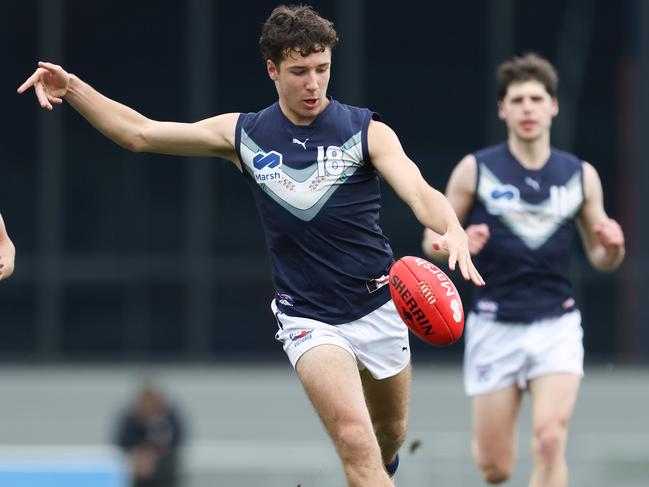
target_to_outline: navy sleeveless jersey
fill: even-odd
[[[278,308],[287,315],[307,317],[331,324],[342,324],[358,319],[386,303],[390,298],[387,279],[383,279],[394,259],[388,241],[379,227],[380,195],[378,174],[369,160],[367,138],[367,130],[373,115],[369,110],[348,106],[332,100],[309,126],[294,125],[282,112],[278,102],[257,113],[240,114],[236,128],[236,148],[244,172],[252,188],[263,225],[272,268],[272,274]]]
[[[487,283],[485,287],[476,289],[473,308],[474,312],[491,315],[500,321],[530,322],[547,317],[560,315],[575,308],[572,288],[568,275],[570,255],[575,232],[575,217],[583,203],[583,185],[582,162],[573,155],[552,148],[550,158],[540,170],[527,170],[518,162],[505,143],[484,149],[474,154],[477,161],[477,180],[476,197],[467,224],[485,223],[489,226],[490,238],[483,249],[475,258],[475,263]]]

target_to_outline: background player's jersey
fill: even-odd
[[[340,324],[358,319],[386,303],[390,298],[385,276],[394,259],[390,247],[379,226],[380,195],[378,174],[370,162],[368,153],[367,130],[373,115],[369,110],[348,106],[332,101],[309,126],[296,126],[283,113],[277,103],[257,113],[241,114],[236,127],[236,147],[244,172],[253,190],[265,232],[278,308],[287,315],[302,316],[333,324]]]
[[[512,155],[506,143],[475,152],[478,170],[476,197],[467,224],[488,224],[491,236],[485,246],[473,260],[487,283],[486,287],[475,289],[473,310],[478,313],[491,315],[500,321],[528,322],[565,313],[575,308],[572,288],[568,275],[570,254],[575,232],[574,218],[583,204],[583,185],[582,162],[573,155],[552,148],[550,157],[541,170],[526,170]]]

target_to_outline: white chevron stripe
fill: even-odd
[[[581,184],[581,173],[577,172],[564,186],[550,188],[550,197],[537,204],[527,202],[518,197],[506,201],[504,205],[491,197],[493,191],[500,191],[506,187],[511,186],[499,180],[485,165],[481,163],[480,168],[481,175],[478,190],[478,198],[485,206],[489,212],[498,218],[519,238],[531,249],[536,249],[540,247],[568,220],[572,219],[579,210],[583,202],[583,194]]]
[[[278,203],[299,218],[309,222],[319,211],[336,189],[363,164],[362,146],[360,132],[342,146],[342,161],[345,168],[341,174],[318,176],[318,164],[316,160],[308,167],[298,171],[286,166],[286,158],[282,167],[277,168],[282,174],[282,179],[261,183],[260,185],[265,192]],[[253,163],[254,156],[263,151],[243,132],[240,152],[245,169],[254,177],[255,171]]]

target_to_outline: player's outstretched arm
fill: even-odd
[[[474,266],[469,253],[467,236],[458,220],[454,210],[444,195],[427,184],[416,165],[406,156],[396,135],[388,126],[380,122],[372,121],[369,126],[368,137],[369,151],[373,164],[404,202],[408,204],[419,221],[426,227],[442,235],[437,242],[440,247],[448,252],[448,263],[451,270],[458,264],[463,277],[480,286],[484,285],[484,281]]]
[[[593,267],[601,271],[614,271],[621,265],[625,255],[625,243],[624,234],[620,225],[606,214],[603,203],[603,194],[601,182],[598,174],[594,167],[585,161],[583,165],[584,179],[584,203],[577,219],[577,223],[587,256]]]
[[[15,248],[13,243],[9,237],[2,217],[0,214],[0,280],[3,280],[11,276],[14,270],[15,254]]]
[[[100,132],[124,148],[137,152],[153,152],[166,154],[196,156],[219,156],[236,162],[236,154],[234,150],[234,135],[238,114],[234,113],[221,115],[195,123],[162,122],[149,119],[136,111],[103,95],[76,76],[67,72],[60,66],[45,62],[39,62],[36,71],[17,89],[18,93],[23,93],[33,86],[41,108],[52,110],[54,105],[62,103],[64,99]]]
[[[462,159],[453,170],[446,189],[446,197],[453,208],[460,222],[464,223],[474,202],[477,173],[477,162],[474,156],[470,154]],[[422,240],[422,251],[429,257],[439,260],[444,260],[448,258],[448,252],[441,248],[438,242],[442,235],[426,227]],[[484,224],[478,225],[470,225],[466,229],[470,254],[477,255],[490,237],[488,225]]]

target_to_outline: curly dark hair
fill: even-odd
[[[528,53],[520,57],[514,57],[500,64],[497,71],[498,99],[503,100],[506,95],[508,89],[511,84],[534,80],[540,82],[550,96],[555,97],[557,92],[559,80],[558,75],[553,65],[545,58],[535,53]]]
[[[292,50],[298,52],[303,56],[316,52],[323,52],[328,48],[332,49],[338,43],[338,38],[332,22],[319,16],[309,5],[280,5],[274,9],[262,27],[260,39],[260,46],[263,58],[272,60],[278,66]]]

